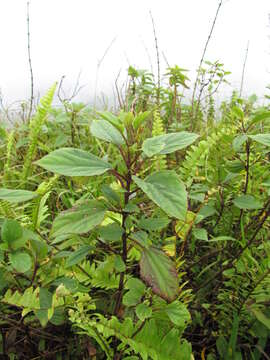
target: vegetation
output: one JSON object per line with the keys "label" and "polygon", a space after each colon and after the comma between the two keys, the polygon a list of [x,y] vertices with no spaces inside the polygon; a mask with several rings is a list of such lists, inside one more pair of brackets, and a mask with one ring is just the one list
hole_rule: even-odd
{"label": "vegetation", "polygon": [[228,74],[219,62],[206,62],[199,70],[194,98],[190,104],[182,95],[189,82],[185,70],[177,66],[167,69],[166,82],[155,84],[151,73],[130,67],[128,89],[126,95],[119,94],[119,110],[113,113],[107,109],[100,111],[70,100],[62,100],[63,107],[51,107],[57,87],[56,83],[42,99],[32,118],[17,123],[10,129],[1,122],[0,133],[0,346],[0,357],[4,359],[127,359],[160,360],[269,359],[270,347],[270,247],[269,242],[270,210],[270,172],[269,168],[270,106],[259,106],[254,96],[247,99],[240,98],[236,92],[217,109],[213,98]]}

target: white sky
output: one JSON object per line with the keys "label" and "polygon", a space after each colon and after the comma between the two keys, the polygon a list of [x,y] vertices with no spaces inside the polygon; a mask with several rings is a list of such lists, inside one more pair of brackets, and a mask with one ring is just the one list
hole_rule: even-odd
{"label": "white sky", "polygon": [[[35,90],[43,93],[55,80],[59,81],[62,75],[66,75],[66,85],[75,84],[78,74],[81,70],[81,84],[86,85],[80,94],[83,99],[88,101],[93,95],[98,61],[112,40],[116,39],[100,67],[98,79],[98,90],[110,95],[116,77],[120,69],[124,80],[129,63],[140,68],[150,68],[149,55],[155,71],[156,69],[155,46],[149,10],[151,11],[155,21],[160,53],[164,52],[171,66],[176,65],[191,70],[191,77],[199,62],[218,4],[219,0],[113,0],[31,0],[30,5],[31,48],[34,76]],[[225,64],[225,69],[232,72],[230,79],[233,86],[239,88],[244,57],[248,39],[250,46],[246,69],[246,77],[244,89],[245,96],[254,92],[261,96],[265,93],[265,86],[270,84],[270,32],[268,18],[270,11],[270,0],[224,0],[209,47],[206,58],[211,61],[220,60]],[[30,83],[27,52],[26,0],[0,0],[0,42],[1,46],[0,65],[0,87],[6,103],[27,98],[30,92]],[[166,65],[161,55],[162,69],[164,74]]]}

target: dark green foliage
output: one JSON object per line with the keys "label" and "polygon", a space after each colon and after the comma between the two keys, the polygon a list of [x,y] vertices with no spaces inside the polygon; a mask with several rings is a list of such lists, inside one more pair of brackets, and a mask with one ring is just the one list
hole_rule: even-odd
{"label": "dark green foliage", "polygon": [[[65,101],[63,110],[51,108],[54,86],[45,97],[29,124],[18,124],[11,132],[0,128],[0,179],[3,185],[0,191],[0,357],[11,359],[33,359],[39,356],[58,359],[141,359],[145,360],[240,359],[263,359],[270,351],[270,248],[269,244],[270,188],[269,153],[270,113],[268,108],[256,106],[256,98],[242,99],[236,93],[216,110],[213,95],[228,73],[219,62],[207,63],[200,70],[197,97],[192,105],[182,103],[182,92],[188,80],[184,70],[176,66],[168,69],[166,76],[168,83],[158,90],[150,73],[130,67],[128,71],[130,80],[126,96],[117,113],[107,111],[95,112],[83,105]],[[157,91],[161,100],[157,105]]]}

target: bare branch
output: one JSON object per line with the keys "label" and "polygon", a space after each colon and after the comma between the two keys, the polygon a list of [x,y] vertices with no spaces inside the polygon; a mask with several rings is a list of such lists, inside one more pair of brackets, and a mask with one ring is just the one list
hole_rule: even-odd
{"label": "bare branch", "polygon": [[28,117],[28,121],[29,121],[32,113],[34,97],[34,81],[32,65],[31,53],[30,44],[30,3],[28,0],[27,5],[27,41],[28,55],[28,59],[30,74],[31,85],[30,102]]}
{"label": "bare branch", "polygon": [[194,86],[193,90],[192,99],[192,118],[193,116],[194,106],[195,96],[199,78],[200,70],[202,66],[205,56],[210,40],[212,36],[213,32],[216,22],[219,12],[223,2],[223,0],[221,0],[219,3],[214,19],[206,42],[203,51],[202,56],[200,60],[199,66],[197,71],[197,75]]}
{"label": "bare branch", "polygon": [[150,10],[149,14],[150,12],[151,22],[152,20],[153,32],[155,41],[156,55],[158,76],[157,89],[157,105],[159,109],[160,101],[160,89],[161,85],[160,74],[160,59],[159,52],[158,43],[155,26],[154,20],[152,14]]}
{"label": "bare branch", "polygon": [[248,54],[249,48],[249,41],[248,41],[246,50],[245,55],[242,71],[242,72],[241,82],[239,95],[241,98],[242,94],[243,87],[244,81],[245,71]]}

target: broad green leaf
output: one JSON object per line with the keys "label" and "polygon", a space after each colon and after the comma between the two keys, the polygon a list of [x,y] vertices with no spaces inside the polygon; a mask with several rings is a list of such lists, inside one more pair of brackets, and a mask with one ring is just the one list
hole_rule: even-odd
{"label": "broad green leaf", "polygon": [[201,240],[206,240],[207,242],[208,238],[208,234],[206,230],[202,228],[194,228],[192,231],[193,234],[196,239]]}
{"label": "broad green leaf", "polygon": [[216,209],[212,206],[208,204],[202,207],[198,213],[196,218],[195,220],[195,224],[197,224],[202,220],[213,215],[217,213]]}
{"label": "broad green leaf", "polygon": [[8,246],[14,250],[16,250],[24,246],[28,239],[25,233],[23,228],[21,226],[16,220],[10,219],[6,219],[2,226],[1,231],[1,238]]}
{"label": "broad green leaf", "polygon": [[101,111],[103,112],[97,112],[101,117],[110,123],[115,127],[122,133],[123,133],[124,129],[124,125],[122,123],[119,118],[110,112],[106,111]]}
{"label": "broad green leaf", "polygon": [[66,267],[67,268],[77,264],[83,260],[89,253],[92,249],[93,251],[93,247],[89,245],[84,245],[72,253],[71,254],[67,259],[65,268]]}
{"label": "broad green leaf", "polygon": [[164,228],[170,223],[170,219],[163,217],[165,218],[141,218],[138,222],[138,227],[141,227],[139,228],[144,229],[150,231],[156,231],[160,230]]}
{"label": "broad green leaf", "polygon": [[48,252],[48,246],[45,242],[45,241],[38,240],[34,239],[30,239],[30,242],[32,250],[35,256],[38,260],[43,260],[46,256]]}
{"label": "broad green leaf", "polygon": [[140,213],[140,209],[137,205],[133,204],[131,202],[127,204],[123,210],[123,211],[131,213]]}
{"label": "broad green leaf", "polygon": [[29,254],[25,252],[17,252],[13,253],[10,253],[9,255],[9,259],[12,266],[17,272],[24,273],[31,269],[32,265],[32,260]]}
{"label": "broad green leaf", "polygon": [[6,242],[10,245],[15,241],[22,237],[23,233],[23,229],[19,223],[15,220],[11,219],[6,219],[3,224],[1,230],[1,237],[2,241]]}
{"label": "broad green leaf", "polygon": [[166,213],[170,216],[180,219],[184,220],[186,216],[187,208],[187,193],[184,185],[178,177],[174,171],[161,171],[149,175],[144,181],[134,175],[132,178],[137,185],[143,190],[150,199],[154,202]]}
{"label": "broad green leaf", "polygon": [[168,154],[184,148],[188,146],[194,142],[198,138],[198,134],[186,132],[182,132],[172,133],[164,135],[157,136],[147,139],[143,142],[142,149],[145,154],[149,157],[158,154]]}
{"label": "broad green leaf", "polygon": [[57,307],[59,308],[55,308],[54,311],[52,318],[50,318],[50,323],[51,323],[56,326],[58,326],[64,324],[66,320],[65,309],[63,308]]}
{"label": "broad green leaf", "polygon": [[147,233],[143,231],[136,231],[138,232],[134,232],[129,235],[129,239],[135,241],[135,244],[138,244],[140,248],[148,248],[151,244],[152,243]]}
{"label": "broad green leaf", "polygon": [[98,175],[102,174],[111,169],[111,165],[105,161],[85,151],[79,149],[73,148],[62,148],[52,152],[36,162],[36,164],[44,168],[49,171],[68,176],[91,176]]}
{"label": "broad green leaf", "polygon": [[121,200],[120,197],[116,191],[114,190],[109,186],[104,184],[101,188],[102,193],[106,198],[108,201],[114,204],[119,204]]}
{"label": "broad green leaf", "polygon": [[237,159],[237,160],[232,161],[228,161],[226,165],[226,168],[232,173],[237,174],[241,173],[241,171],[245,170],[245,165],[241,161]]}
{"label": "broad green leaf", "polygon": [[232,237],[228,236],[220,236],[218,237],[214,237],[207,241],[210,242],[226,241],[234,241],[238,242],[240,241]]}
{"label": "broad green leaf", "polygon": [[258,321],[259,321],[270,330],[270,318],[267,317],[261,310],[253,308],[251,308],[252,313],[254,314]]}
{"label": "broad green leaf", "polygon": [[191,342],[190,344],[187,340],[183,339],[184,340],[181,340],[180,348],[180,352],[179,355],[178,360],[184,360],[188,359],[192,360],[195,358],[192,355],[192,349]]}
{"label": "broad green leaf", "polygon": [[170,302],[171,302],[177,298],[179,289],[178,278],[177,272],[174,264],[170,258],[164,254],[164,252],[155,247],[151,247],[143,250],[140,262],[140,274],[143,280],[152,288],[153,292],[160,296],[162,298]]}
{"label": "broad green leaf", "polygon": [[48,310],[38,309],[34,311],[34,312],[36,316],[40,322],[41,326],[44,327],[47,325],[48,321]]}
{"label": "broad green leaf", "polygon": [[222,335],[220,335],[216,342],[216,346],[220,357],[222,358],[220,359],[224,359],[227,353],[228,348],[228,344],[224,336]]}
{"label": "broad green leaf", "polygon": [[248,137],[257,142],[264,145],[269,146],[270,146],[270,135],[269,133],[267,134],[262,134],[252,135],[248,135]]}
{"label": "broad green leaf", "polygon": [[254,115],[250,121],[248,125],[249,128],[253,125],[257,123],[265,120],[270,119],[270,112],[268,111],[263,111],[265,112],[260,112]]}
{"label": "broad green leaf", "polygon": [[41,309],[50,309],[52,306],[52,301],[53,297],[51,292],[48,289],[44,288],[40,288],[39,294],[40,306]]}
{"label": "broad green leaf", "polygon": [[146,289],[145,285],[138,279],[134,278],[130,278],[127,282],[126,287],[130,290],[124,295],[123,300],[123,304],[127,306],[134,306],[138,304],[141,300],[142,296],[143,296]]}
{"label": "broad green leaf", "polygon": [[92,135],[102,140],[104,140],[117,145],[121,145],[124,144],[124,140],[120,132],[109,122],[105,120],[94,120],[96,121],[92,121],[90,128]]}
{"label": "broad green leaf", "polygon": [[259,209],[263,207],[263,204],[252,196],[253,195],[242,195],[237,198],[233,200],[234,205],[241,209],[248,209],[252,210]]}
{"label": "broad green leaf", "polygon": [[[40,288],[39,293],[40,309],[36,310],[35,313],[39,320],[43,328],[44,327],[47,325],[47,324],[49,320],[49,314],[48,310],[52,308],[52,302],[53,298],[52,293],[50,293],[48,289],[44,288]],[[53,314],[53,313],[51,310],[51,314],[50,318]]]}
{"label": "broad green leaf", "polygon": [[104,218],[106,209],[99,202],[94,200],[91,200],[87,202],[76,206],[68,210],[63,212],[57,216],[53,223],[52,234],[54,237],[65,234],[80,234],[87,233],[102,222]]}
{"label": "broad green leaf", "polygon": [[9,201],[7,202],[16,203],[27,201],[32,199],[38,196],[39,195],[34,192],[25,190],[19,190],[2,188],[0,190],[0,200]]}
{"label": "broad green leaf", "polygon": [[246,134],[243,134],[236,136],[234,139],[232,144],[235,151],[239,151],[240,150],[242,145],[246,142],[248,138]]}
{"label": "broad green leaf", "polygon": [[190,314],[185,305],[182,303],[178,301],[171,302],[173,303],[168,304],[165,310],[167,314],[170,319],[175,325],[183,328],[185,327],[187,322],[191,320]]}
{"label": "broad green leaf", "polygon": [[101,238],[105,241],[120,241],[123,233],[123,228],[122,230],[121,226],[116,223],[111,223],[113,224],[108,224],[110,225],[100,227],[98,231]]}
{"label": "broad green leaf", "polygon": [[126,266],[120,255],[116,255],[114,259],[114,267],[117,272],[124,272],[126,270]]}
{"label": "broad green leaf", "polygon": [[143,321],[148,318],[151,317],[152,313],[152,308],[143,303],[142,303],[136,306],[136,314],[138,318],[142,321]]}

